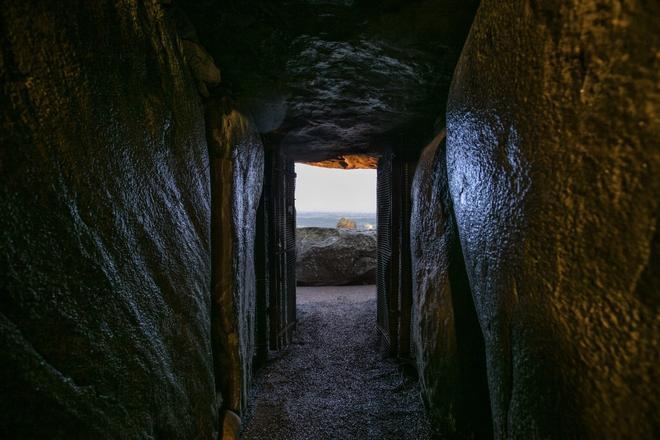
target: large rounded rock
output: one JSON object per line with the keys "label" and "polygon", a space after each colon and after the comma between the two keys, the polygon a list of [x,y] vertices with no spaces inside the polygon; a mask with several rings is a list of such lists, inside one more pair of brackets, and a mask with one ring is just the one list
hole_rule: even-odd
{"label": "large rounded rock", "polygon": [[652,54],[660,44],[657,2],[528,2],[482,1],[455,75],[447,115],[447,163],[452,200],[469,277],[485,341],[495,438],[656,438],[658,433],[660,385],[657,372],[660,296],[658,226],[660,207],[659,91],[657,85],[658,58]]}
{"label": "large rounded rock", "polygon": [[376,263],[377,259],[376,236],[375,232],[361,232],[331,228],[310,227],[297,229],[297,253],[296,276],[299,285],[337,285],[376,284]]}

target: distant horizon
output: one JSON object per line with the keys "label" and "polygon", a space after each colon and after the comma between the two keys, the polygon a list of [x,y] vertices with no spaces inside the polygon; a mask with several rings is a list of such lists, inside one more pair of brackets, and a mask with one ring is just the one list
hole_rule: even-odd
{"label": "distant horizon", "polygon": [[363,213],[342,211],[338,212],[310,212],[296,211],[296,227],[325,227],[336,228],[341,218],[346,218],[356,223],[356,229],[361,230],[375,230],[377,226],[377,213]]}

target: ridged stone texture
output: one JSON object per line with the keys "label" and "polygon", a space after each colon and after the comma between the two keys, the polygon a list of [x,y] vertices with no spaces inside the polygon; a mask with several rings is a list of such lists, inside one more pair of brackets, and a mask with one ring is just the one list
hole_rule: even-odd
{"label": "ridged stone texture", "polygon": [[217,424],[211,350],[209,166],[202,108],[179,44],[156,2],[76,1],[57,7],[48,1],[12,0],[4,2],[0,14],[0,127],[0,401],[0,438],[89,439],[148,438],[211,439]]}
{"label": "ridged stone texture", "polygon": [[251,120],[234,107],[228,100],[213,100],[207,106],[207,130],[211,155],[212,189],[212,214],[213,270],[212,285],[213,307],[212,318],[214,357],[219,390],[223,396],[225,407],[239,414],[244,411],[248,392],[252,377],[252,364],[255,348],[255,325],[256,281],[254,259],[257,208],[261,194],[264,172],[264,152],[260,137],[255,131]]}

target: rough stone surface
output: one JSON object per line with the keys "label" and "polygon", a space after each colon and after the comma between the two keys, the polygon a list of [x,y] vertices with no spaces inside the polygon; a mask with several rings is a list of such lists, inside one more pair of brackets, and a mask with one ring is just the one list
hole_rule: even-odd
{"label": "rough stone surface", "polygon": [[310,227],[308,228],[298,228],[296,232],[297,258],[296,263],[296,278],[299,285],[313,285],[317,286],[330,285],[375,284],[377,252],[375,232],[360,232],[343,229]]}
{"label": "rough stone surface", "polygon": [[299,321],[293,343],[275,356],[269,364],[257,375],[253,404],[242,438],[246,440],[324,440],[347,439],[384,440],[394,439],[409,440],[427,440],[434,438],[420,398],[417,381],[403,373],[397,362],[382,355],[379,349],[379,339],[374,324],[376,313],[375,286],[351,286],[347,287],[326,287],[298,288],[298,313]]}
{"label": "rough stone surface", "polygon": [[446,169],[444,133],[443,131],[424,150],[418,162],[412,185],[411,244],[413,283],[412,336],[422,392],[434,427],[444,435],[453,438],[492,438],[491,420],[483,338],[472,300],[457,233],[453,218]]}
{"label": "rough stone surface", "polygon": [[341,155],[319,162],[308,162],[307,165],[329,168],[342,169],[376,169],[378,165],[378,157],[374,156],[358,154],[344,154],[346,155]]}
{"label": "rough stone surface", "polygon": [[242,415],[251,381],[255,344],[256,279],[254,261],[254,243],[256,232],[256,214],[261,193],[264,173],[264,152],[260,137],[253,128],[253,123],[227,100],[209,102],[207,109],[207,127],[211,160],[213,214],[212,218],[213,260],[213,312],[212,316],[214,356],[218,386],[225,400],[225,407]]}
{"label": "rough stone surface", "polygon": [[237,414],[232,411],[225,411],[223,415],[223,427],[222,436],[220,440],[240,440],[241,423],[241,419]]}
{"label": "rough stone surface", "polygon": [[215,64],[213,59],[205,50],[201,45],[189,40],[182,40],[181,42],[187,64],[188,64],[195,78],[208,83],[219,83],[221,80],[221,73]]}
{"label": "rough stone surface", "polygon": [[210,312],[209,177],[203,114],[195,86],[176,39],[163,18],[158,2],[112,1],[77,2],[61,8],[42,1],[4,1],[0,15],[0,181],[0,434],[1,438],[98,439],[137,438],[211,438],[218,427],[212,369]]}
{"label": "rough stone surface", "polygon": [[207,1],[185,0],[180,2],[197,28],[201,44],[210,51],[223,73],[223,81],[242,103],[248,104],[255,118],[278,122],[263,124],[271,134],[270,142],[283,148],[298,159],[318,160],[344,153],[367,152],[394,146],[416,148],[431,131],[435,117],[443,111],[452,72],[479,1],[448,0],[365,0],[343,1],[293,0],[277,1],[267,0]]}
{"label": "rough stone surface", "polygon": [[448,164],[451,195],[474,298],[485,339],[495,438],[656,438],[660,424],[658,364],[660,325],[660,277],[658,231],[660,192],[660,138],[658,81],[660,36],[657,25],[659,2],[627,1],[539,2],[483,0],[455,74],[448,109]]}

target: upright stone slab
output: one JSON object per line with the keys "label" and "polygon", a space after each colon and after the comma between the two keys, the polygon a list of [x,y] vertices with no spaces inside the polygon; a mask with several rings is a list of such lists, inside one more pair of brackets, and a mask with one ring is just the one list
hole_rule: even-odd
{"label": "upright stone slab", "polygon": [[226,408],[240,414],[245,410],[252,373],[252,363],[255,353],[255,328],[256,282],[254,262],[254,243],[256,232],[256,215],[262,188],[264,169],[264,154],[261,139],[254,129],[252,122],[227,100],[217,100],[209,103],[207,110],[207,128],[211,157],[213,208],[212,224],[213,260],[213,311],[212,315],[214,356],[219,390],[223,396]]}
{"label": "upright stone slab", "polygon": [[485,341],[496,438],[655,438],[660,422],[657,364],[660,329],[660,277],[658,231],[660,192],[660,138],[658,81],[660,36],[657,25],[658,2],[628,1],[536,2],[483,0],[454,77],[447,113],[449,181],[466,264]]}
{"label": "upright stone slab", "polygon": [[413,286],[412,333],[415,356],[424,400],[435,429],[448,437],[485,438],[491,436],[490,406],[486,379],[484,345],[471,296],[455,225],[452,216],[452,208],[447,181],[444,130],[424,150],[419,159],[412,185],[411,245]]}
{"label": "upright stone slab", "polygon": [[0,19],[0,207],[0,438],[82,438],[212,438],[218,426],[211,355],[209,222],[210,218],[209,167],[202,106],[175,34],[166,22],[158,2],[122,1],[67,2],[67,7],[39,1],[11,0],[3,3]]}

